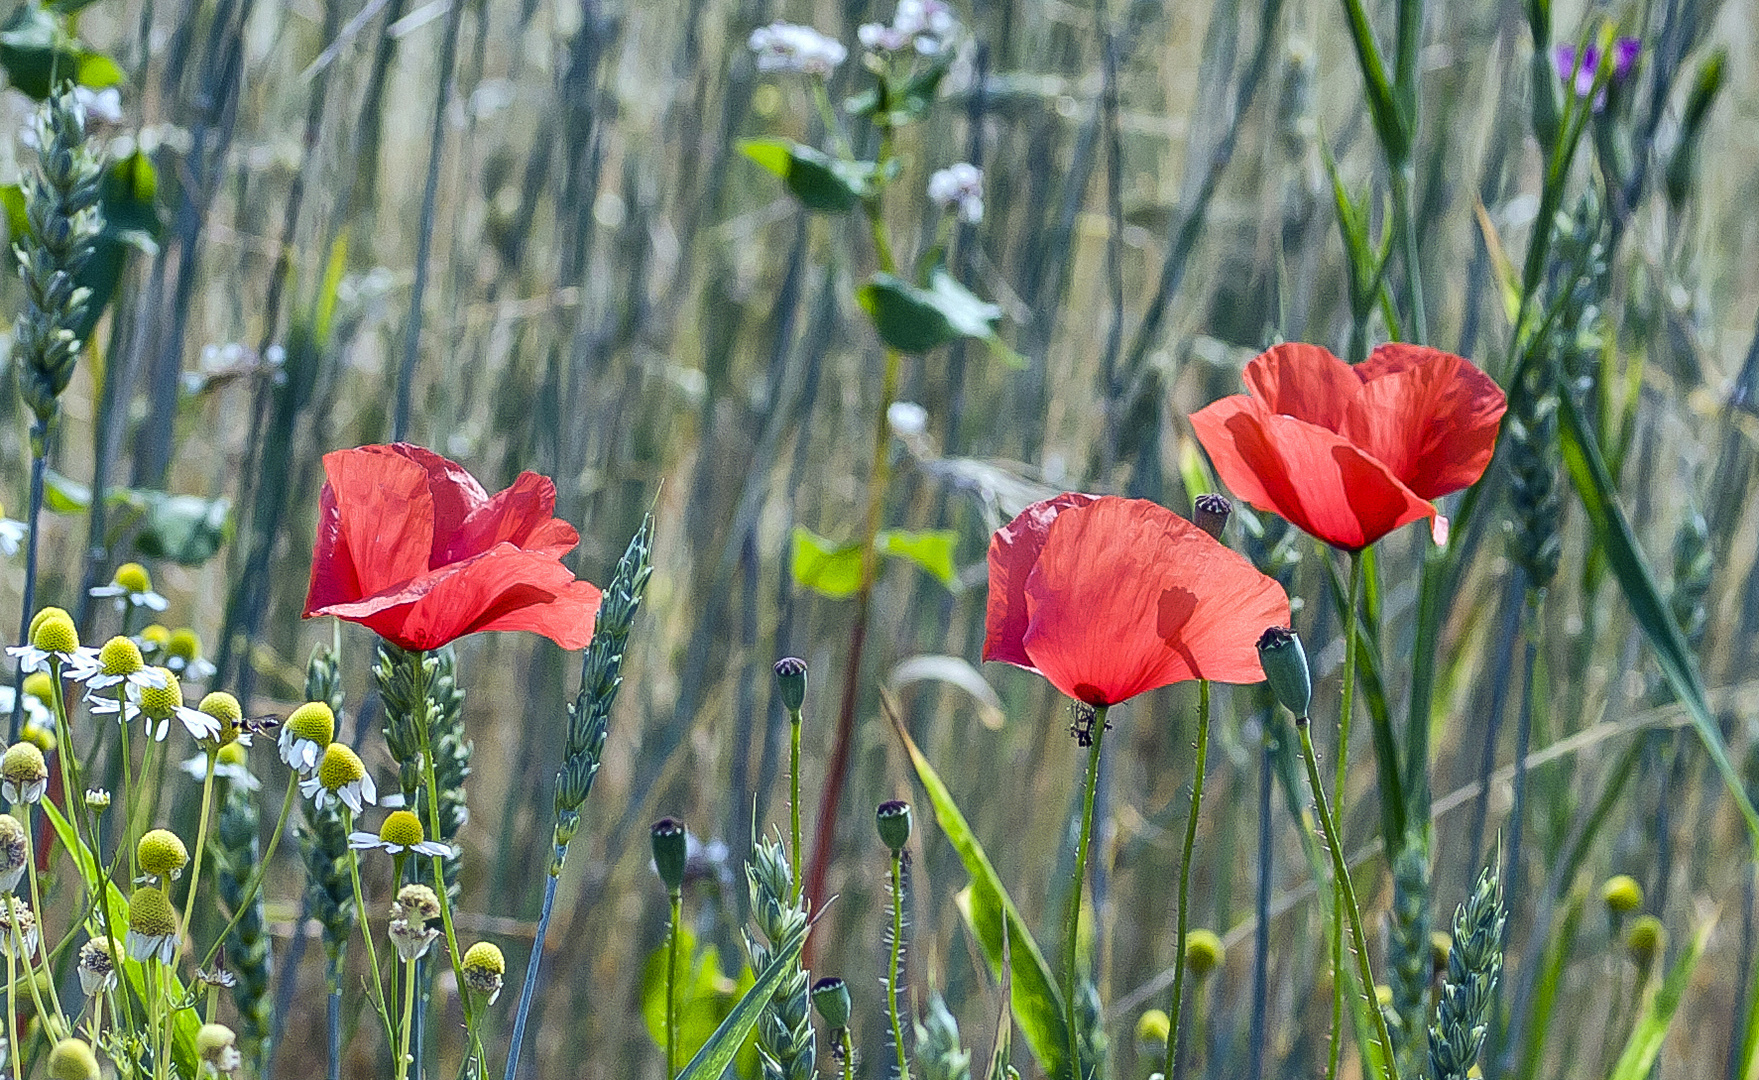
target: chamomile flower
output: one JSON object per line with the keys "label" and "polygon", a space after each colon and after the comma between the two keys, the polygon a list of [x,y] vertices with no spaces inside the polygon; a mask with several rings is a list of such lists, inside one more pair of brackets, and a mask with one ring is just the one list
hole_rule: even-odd
{"label": "chamomile flower", "polygon": [[235,1046],[236,1036],[232,1029],[221,1024],[207,1023],[198,1028],[195,1042],[198,1056],[219,1075],[230,1077],[235,1075],[242,1066],[242,1056]]}
{"label": "chamomile flower", "polygon": [[118,979],[108,940],[104,938],[91,938],[80,948],[77,969],[83,993],[88,997],[113,990],[117,985]]}
{"label": "chamomile flower", "polygon": [[84,680],[89,701],[97,692],[122,684],[141,689],[160,689],[167,683],[162,670],[146,666],[140,647],[134,639],[123,636],[111,637],[98,651],[96,668]]}
{"label": "chamomile flower", "polygon": [[6,652],[18,658],[20,670],[28,673],[39,670],[50,672],[63,665],[73,665],[77,671],[96,664],[96,651],[80,645],[77,630],[71,617],[63,608],[46,606],[34,616],[30,625],[28,644],[9,647]]}
{"label": "chamomile flower", "polygon": [[241,706],[235,696],[223,691],[213,691],[204,696],[198,707],[199,711],[213,718],[219,724],[219,731],[212,739],[204,741],[204,745],[217,745],[222,747],[236,743],[249,746],[252,740],[252,733],[244,727],[244,719]]}
{"label": "chamomile flower", "polygon": [[140,961],[155,957],[160,963],[170,964],[176,956],[179,936],[177,915],[164,891],[151,885],[136,888],[130,899],[129,925],[125,945],[130,958]]}
{"label": "chamomile flower", "polygon": [[8,557],[16,555],[23,541],[28,534],[28,526],[23,522],[4,517],[0,509],[0,553]]}
{"label": "chamomile flower", "polygon": [[38,944],[38,927],[36,917],[24,900],[9,896],[0,902],[0,950],[16,953],[20,960],[35,952]]}
{"label": "chamomile flower", "polygon": [[[214,776],[240,790],[253,792],[260,789],[261,781],[250,771],[241,739],[218,748]],[[180,767],[186,773],[198,781],[206,781],[209,756],[206,750],[182,762]]]}
{"label": "chamomile flower", "polygon": [[420,884],[411,884],[401,887],[392,906],[388,934],[401,959],[406,963],[422,957],[441,932],[426,925],[441,915],[438,897],[430,887]]}
{"label": "chamomile flower", "polygon": [[956,212],[960,221],[970,225],[981,222],[984,210],[982,170],[967,162],[961,162],[932,173],[926,190],[929,199],[942,209]]}
{"label": "chamomile flower", "polygon": [[314,771],[300,783],[302,794],[311,799],[319,810],[341,801],[356,815],[366,806],[377,801],[376,785],[358,755],[343,743],[331,742],[325,749]]}
{"label": "chamomile flower", "polygon": [[0,794],[11,804],[39,802],[45,794],[48,780],[48,771],[42,750],[34,743],[22,741],[11,746],[0,758]]}
{"label": "chamomile flower", "polygon": [[199,741],[216,739],[220,732],[220,722],[210,714],[185,706],[179,679],[167,669],[159,668],[165,679],[165,685],[158,687],[133,687],[130,692],[139,715],[145,719],[149,733],[156,741],[163,741],[169,729],[170,721],[175,718]]}
{"label": "chamomile flower", "polygon": [[124,611],[131,607],[142,608],[156,612],[166,610],[169,601],[153,589],[150,576],[145,567],[138,563],[130,562],[118,566],[111,583],[91,588],[90,595],[96,598],[114,598],[117,611]]}
{"label": "chamomile flower", "polygon": [[505,967],[505,958],[499,947],[489,942],[477,942],[466,951],[461,963],[464,984],[470,991],[486,997],[488,1004],[493,1005],[502,989]]}
{"label": "chamomile flower", "polygon": [[288,767],[300,773],[311,772],[319,758],[334,739],[336,717],[328,704],[315,701],[306,703],[294,711],[283,724],[277,742],[279,754]]}
{"label": "chamomile flower", "polygon": [[357,830],[348,837],[349,847],[357,850],[382,849],[394,855],[402,855],[412,852],[424,855],[448,857],[454,853],[449,845],[424,839],[425,833],[419,818],[411,811],[399,809],[387,815],[378,834]]}
{"label": "chamomile flower", "polygon": [[27,863],[27,840],[23,825],[11,814],[0,815],[0,892],[10,892],[14,890],[25,871]]}
{"label": "chamomile flower", "polygon": [[101,1080],[102,1072],[92,1045],[81,1038],[69,1037],[56,1042],[49,1054],[47,1068],[49,1080]]}
{"label": "chamomile flower", "polygon": [[167,829],[153,829],[145,833],[137,843],[136,860],[142,875],[162,880],[178,878],[189,861],[188,850],[182,840]]}
{"label": "chamomile flower", "polygon": [[192,681],[204,681],[214,675],[215,667],[204,658],[201,639],[194,630],[185,627],[171,631],[165,646],[165,666],[182,678]]}
{"label": "chamomile flower", "polygon": [[[30,691],[32,680],[48,681],[48,676],[41,672],[34,672],[26,678],[26,689],[23,698],[23,732],[29,741],[37,741],[36,731],[46,733],[48,743],[53,746],[55,729],[51,700],[39,697]],[[11,685],[0,686],[0,715],[10,716],[18,699],[16,692]]]}

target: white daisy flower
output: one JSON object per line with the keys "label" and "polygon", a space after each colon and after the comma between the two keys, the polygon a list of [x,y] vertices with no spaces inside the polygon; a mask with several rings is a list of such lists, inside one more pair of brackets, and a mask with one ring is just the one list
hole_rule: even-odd
{"label": "white daisy flower", "polygon": [[24,539],[28,534],[28,527],[22,522],[6,518],[0,518],[0,554],[10,557],[17,554]]}
{"label": "white daisy flower", "polygon": [[411,852],[432,856],[450,857],[455,853],[450,845],[424,839],[425,833],[419,818],[411,811],[399,809],[388,814],[378,833],[359,831],[351,833],[348,839],[350,849],[361,850],[380,849],[395,855],[403,855]]}
{"label": "white daisy flower", "polygon": [[826,76],[847,58],[847,50],[840,42],[810,27],[779,21],[753,31],[748,42],[757,59],[757,66],[760,71],[797,72],[820,76]]}
{"label": "white daisy flower", "polygon": [[128,562],[118,567],[111,583],[91,588],[90,595],[96,598],[114,598],[117,611],[124,611],[131,607],[141,608],[157,612],[166,610],[169,601],[154,590],[148,571],[140,563]]}
{"label": "white daisy flower", "polygon": [[156,741],[164,741],[172,719],[177,719],[197,741],[214,741],[219,735],[222,728],[220,721],[212,715],[184,705],[180,683],[173,673],[160,668],[166,684],[160,687],[129,686],[129,696],[138,708],[139,714],[146,722],[148,732]]}
{"label": "white daisy flower", "polygon": [[40,802],[46,792],[49,774],[42,750],[35,744],[22,741],[11,746],[0,758],[0,794],[12,805]]}
{"label": "white daisy flower", "polygon": [[179,937],[177,915],[169,899],[161,888],[149,885],[136,888],[130,898],[129,927],[125,943],[129,957],[140,962],[155,957],[160,963],[169,964],[176,958]]}
{"label": "white daisy flower", "polygon": [[323,702],[309,702],[292,713],[282,725],[277,741],[278,754],[290,769],[303,774],[310,772],[316,765],[319,758],[334,739],[335,717],[329,705]]}
{"label": "white daisy flower", "polygon": [[316,808],[323,809],[340,801],[356,815],[366,806],[377,802],[376,786],[358,755],[343,743],[332,742],[325,750],[316,768],[300,785],[302,793],[313,801]]}

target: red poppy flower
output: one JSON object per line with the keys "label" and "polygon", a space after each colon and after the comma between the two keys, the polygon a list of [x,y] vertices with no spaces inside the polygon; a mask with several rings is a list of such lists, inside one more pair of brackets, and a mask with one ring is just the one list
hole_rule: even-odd
{"label": "red poppy flower", "polygon": [[1409,522],[1428,517],[1436,543],[1445,543],[1447,523],[1429,501],[1476,483],[1490,461],[1507,399],[1496,383],[1465,359],[1434,349],[1402,344],[1382,345],[1363,363],[1351,366],[1318,345],[1282,344],[1249,362],[1243,376],[1251,393],[1220,399],[1190,417],[1197,435],[1227,487],[1251,505],[1280,515],[1301,529],[1337,547],[1355,552]]}
{"label": "red poppy flower", "polygon": [[1040,673],[1066,695],[1094,706],[1110,706],[1149,690],[1194,678],[1241,684],[1264,680],[1255,644],[1263,628],[1289,622],[1289,604],[1281,587],[1194,524],[1149,501],[1068,493],[1030,506],[992,538],[988,558],[990,576],[984,659],[1005,662]]}
{"label": "red poppy flower", "polygon": [[584,647],[590,641],[601,597],[599,588],[578,579],[559,559],[578,544],[578,532],[567,522],[554,518],[555,488],[551,479],[523,472],[511,487],[491,497],[462,467],[422,447],[400,443],[331,452],[323,458],[326,475],[305,616],[330,615],[365,625],[389,641],[411,652],[438,648],[464,635],[482,631],[533,631],[570,650]]}

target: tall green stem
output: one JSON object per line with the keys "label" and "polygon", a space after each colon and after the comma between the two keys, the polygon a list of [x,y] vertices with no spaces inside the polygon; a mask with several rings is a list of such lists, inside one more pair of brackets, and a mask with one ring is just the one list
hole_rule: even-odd
{"label": "tall green stem", "polygon": [[296,795],[299,777],[297,773],[291,773],[283,803],[274,829],[262,856],[245,884],[238,904],[230,919],[203,958],[200,968],[205,970],[211,965],[227,938],[241,920],[244,912],[255,899],[267,869],[286,826]]}
{"label": "tall green stem", "polygon": [[208,758],[204,782],[197,839],[192,859],[191,877],[186,897],[182,923],[183,931],[191,934],[191,944],[193,949],[194,939],[189,925],[199,883],[210,817],[212,796],[218,760],[218,750],[217,745],[206,754]]}
{"label": "tall green stem", "polygon": [[1107,727],[1108,706],[1097,706],[1091,724],[1089,754],[1084,784],[1082,817],[1077,847],[1074,878],[1072,882],[1066,917],[1064,992],[1067,1045],[1072,1080],[1083,1080],[1080,1064],[1079,1040],[1076,1019],[1076,997],[1078,962],[1078,932],[1086,878],[1086,869],[1103,735]]}
{"label": "tall green stem", "polygon": [[790,770],[791,864],[793,880],[793,904],[797,907],[801,904],[805,869],[801,861],[800,765],[802,718],[799,710],[791,710],[790,718],[791,732]]}
{"label": "tall green stem", "polygon": [[1390,170],[1391,190],[1396,226],[1400,231],[1402,246],[1402,259],[1411,311],[1409,340],[1422,345],[1428,341],[1426,312],[1419,259],[1419,244],[1412,200],[1413,166],[1408,162],[1394,164]]}
{"label": "tall green stem", "polygon": [[1169,1027],[1163,1073],[1164,1078],[1174,1078],[1180,1035],[1183,987],[1186,967],[1186,944],[1188,921],[1190,870],[1203,792],[1211,713],[1211,684],[1208,679],[1199,680],[1200,700],[1200,716],[1192,794],[1180,865],[1176,938],[1177,953],[1168,1015]]}
{"label": "tall green stem", "polygon": [[[428,835],[437,841],[443,841],[438,809],[439,793],[431,735],[432,704],[428,699],[428,683],[425,653],[410,654],[415,665],[414,682],[414,702],[419,712],[418,721],[428,819]],[[464,988],[465,982],[444,870],[444,855],[433,855],[432,866],[449,956],[457,985]],[[460,993],[459,998],[463,1010],[467,1028],[475,1030],[476,1010],[469,994]],[[481,1044],[474,1044],[472,1050],[473,1057]]]}
{"label": "tall green stem", "polygon": [[405,1080],[412,1058],[410,1052],[410,1043],[415,1011],[415,988],[417,980],[417,963],[413,960],[402,963],[404,984],[403,1003],[400,1019],[400,1038],[396,1080]]}
{"label": "tall green stem", "polygon": [[[1345,650],[1332,803],[1342,813],[1347,777],[1347,757],[1352,718],[1358,643],[1358,613],[1362,575],[1361,552],[1351,552],[1349,556],[1350,568],[1345,607],[1341,615],[1345,625]],[[1332,951],[1333,989],[1333,1008],[1327,1078],[1335,1080],[1340,1063],[1345,990],[1342,976],[1343,960],[1343,899],[1340,884],[1334,882],[1330,943]]]}
{"label": "tall green stem", "polygon": [[[681,935],[681,890],[674,889],[669,892],[670,918],[666,983],[666,1062],[667,1080],[671,1080],[678,1075],[679,1061],[677,973]],[[798,872],[796,872],[796,888],[798,891]]]}
{"label": "tall green stem", "polygon": [[903,1036],[902,1020],[898,1004],[898,988],[902,975],[903,929],[902,848],[892,854],[890,876],[892,903],[892,926],[890,959],[886,981],[887,985],[888,1013],[891,1025],[897,1061],[898,1080],[910,1080],[908,1058]]}
{"label": "tall green stem", "polygon": [[[1348,865],[1319,771],[1307,718],[1301,717],[1296,722],[1309,781],[1314,793],[1320,822],[1333,865],[1334,877],[1348,921],[1357,962],[1357,975],[1367,1011],[1372,1015],[1382,1055],[1380,1075],[1386,1080],[1398,1080],[1398,1072],[1389,1031],[1384,1014],[1373,997],[1375,984],[1368,957],[1368,951],[1359,908],[1349,874]],[[1336,971],[1333,981],[1340,984],[1344,981],[1344,972]]]}
{"label": "tall green stem", "polygon": [[[383,989],[380,969],[377,962],[370,917],[361,888],[357,853],[351,847],[346,856],[359,925],[371,973],[372,1003],[383,1025],[387,1046],[396,1044],[398,1035],[391,1021]],[[342,813],[344,835],[352,831],[354,821],[352,812],[344,806]],[[458,985],[464,985],[461,978]]]}

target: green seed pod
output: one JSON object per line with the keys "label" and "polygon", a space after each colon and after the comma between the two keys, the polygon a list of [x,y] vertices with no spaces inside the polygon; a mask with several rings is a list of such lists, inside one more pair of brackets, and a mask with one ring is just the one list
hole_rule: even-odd
{"label": "green seed pod", "polygon": [[909,805],[903,801],[893,800],[880,804],[876,813],[877,828],[881,839],[895,856],[908,844],[911,833],[911,813]]}
{"label": "green seed pod", "polygon": [[1272,627],[1265,630],[1256,644],[1266,679],[1279,702],[1299,719],[1307,717],[1312,695],[1311,675],[1303,647],[1298,635],[1290,628]]}
{"label": "green seed pod", "polygon": [[830,1028],[837,1029],[847,1026],[852,1010],[851,996],[843,979],[835,977],[826,977],[818,980],[812,985],[811,994],[813,1005]]}
{"label": "green seed pod", "polygon": [[651,840],[654,865],[657,873],[670,893],[681,888],[685,876],[687,857],[687,839],[685,826],[675,819],[668,817],[655,822],[651,828]]}
{"label": "green seed pod", "polygon": [[54,1080],[100,1080],[101,1072],[94,1050],[90,1044],[78,1038],[69,1038],[59,1041],[50,1051],[48,1063],[48,1075]]}
{"label": "green seed pod", "polygon": [[1192,522],[1219,542],[1232,511],[1232,506],[1228,499],[1220,494],[1208,493],[1199,496],[1194,500]]}
{"label": "green seed pod", "polygon": [[804,660],[793,657],[786,657],[776,662],[774,669],[781,698],[785,708],[793,715],[798,715],[803,705],[807,684],[807,665]]}
{"label": "green seed pod", "polygon": [[1627,875],[1616,875],[1605,882],[1601,891],[1601,897],[1608,909],[1610,914],[1617,918],[1636,911],[1642,907],[1644,896],[1642,888],[1637,881]]}
{"label": "green seed pod", "polygon": [[1199,929],[1190,932],[1186,938],[1185,959],[1187,967],[1195,979],[1201,982],[1225,962],[1226,950],[1221,938],[1211,930]]}

